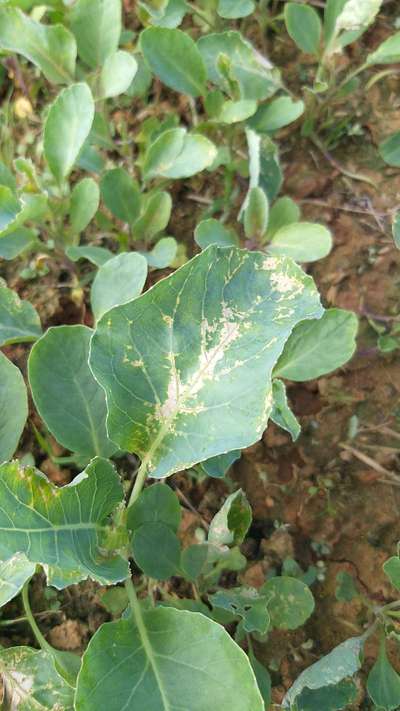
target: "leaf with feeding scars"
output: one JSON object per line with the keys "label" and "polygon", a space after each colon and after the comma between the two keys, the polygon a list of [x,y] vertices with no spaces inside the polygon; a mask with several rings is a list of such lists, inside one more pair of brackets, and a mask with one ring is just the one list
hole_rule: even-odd
{"label": "leaf with feeding scars", "polygon": [[208,541],[213,544],[220,546],[235,545],[239,545],[243,542],[252,522],[252,512],[246,496],[240,488],[229,495],[220,509],[215,515],[211,521],[208,535]]}
{"label": "leaf with feeding scars", "polygon": [[295,324],[304,319],[320,317],[323,312],[314,282],[292,260],[239,249],[211,246],[170,276],[130,303],[116,307],[100,320],[91,342],[90,366],[96,379],[106,392],[108,412],[107,424],[109,435],[121,448],[139,454],[150,477],[162,478],[213,456],[249,446],[260,437],[266,426],[272,405],[271,372]]}
{"label": "leaf with feeding scars", "polygon": [[213,709],[235,711],[260,711],[264,708],[250,664],[245,654],[233,641],[223,627],[199,613],[163,607],[145,611],[137,626],[131,619],[104,624],[95,634],[84,655],[78,682],[75,703],[76,711],[96,711],[105,707],[110,711],[145,711],[209,711]]}
{"label": "leaf with feeding scars", "polygon": [[262,595],[254,588],[250,587],[238,587],[240,588],[222,589],[213,594],[208,596],[210,602],[213,608],[222,609],[230,612],[242,618],[244,630],[249,633],[256,631],[261,634],[265,634],[269,627],[270,619],[267,607],[268,601],[268,596]]}
{"label": "leaf with feeding scars", "polygon": [[0,561],[0,607],[2,607],[16,596],[21,590],[26,581],[31,578],[35,571],[35,565],[29,561],[24,554],[18,553],[6,561]]}
{"label": "leaf with feeding scars", "polygon": [[123,489],[116,471],[110,462],[96,457],[71,484],[60,488],[48,481],[44,474],[33,467],[24,467],[17,461],[0,465],[0,558],[6,560],[18,552],[24,553],[30,562],[43,565],[47,574],[48,584],[60,589],[90,577],[104,585],[123,581],[128,575],[128,563],[117,554],[105,554],[101,547],[105,545],[109,531],[108,518],[123,499]]}
{"label": "leaf with feeding scars", "polygon": [[306,688],[312,690],[330,686],[335,686],[343,680],[352,676],[359,670],[361,665],[360,656],[361,651],[366,637],[352,637],[335,647],[332,651],[304,670],[289,689],[283,700],[283,708],[286,709],[292,708],[298,697]]}
{"label": "leaf with feeding scars", "polygon": [[15,647],[0,650],[0,674],[3,681],[4,689],[3,708],[18,711],[73,711],[73,703],[74,689],[60,676],[55,667],[54,661],[48,652],[27,647]]}

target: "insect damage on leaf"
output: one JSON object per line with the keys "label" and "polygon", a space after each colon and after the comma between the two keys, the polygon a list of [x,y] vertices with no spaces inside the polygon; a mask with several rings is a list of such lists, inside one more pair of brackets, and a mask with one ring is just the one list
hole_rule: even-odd
{"label": "insect damage on leaf", "polygon": [[321,316],[322,311],[314,284],[291,260],[283,257],[271,257],[238,249],[212,246],[142,296],[127,304],[113,309],[101,319],[92,339],[90,363],[94,376],[105,390],[108,404],[108,432],[120,447],[139,454],[144,461],[151,476],[163,477],[206,459],[254,443],[265,428],[272,407],[271,371],[294,325],[301,320]]}
{"label": "insect damage on leaf", "polygon": [[21,467],[18,462],[5,463],[0,468],[0,558],[7,560],[17,552],[23,552],[32,563],[42,564],[46,571],[49,584],[59,588],[76,583],[89,577],[103,583],[117,582],[126,579],[128,572],[127,562],[117,554],[109,555],[102,549],[108,533],[108,518],[123,498],[123,491],[118,476],[111,463],[104,459],[96,458],[88,466],[71,484],[60,488],[50,483],[44,475],[33,467]]}

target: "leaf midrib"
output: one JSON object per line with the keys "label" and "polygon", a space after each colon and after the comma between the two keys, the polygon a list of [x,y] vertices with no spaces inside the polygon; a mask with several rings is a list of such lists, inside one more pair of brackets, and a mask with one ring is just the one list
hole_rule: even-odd
{"label": "leaf midrib", "polygon": [[141,642],[149,663],[151,667],[157,683],[163,705],[163,711],[173,711],[168,699],[164,688],[162,679],[159,672],[156,659],[143,617],[139,602],[135,595],[130,594],[130,588],[128,588],[128,594],[133,615]]}

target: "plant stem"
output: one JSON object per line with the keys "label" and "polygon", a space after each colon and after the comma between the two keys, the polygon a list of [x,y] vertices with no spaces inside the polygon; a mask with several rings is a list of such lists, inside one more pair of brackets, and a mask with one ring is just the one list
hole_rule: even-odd
{"label": "plant stem", "polygon": [[365,91],[367,91],[372,88],[373,85],[379,81],[387,76],[393,75],[399,73],[399,69],[394,67],[390,67],[390,68],[381,71],[376,74],[375,73],[366,84],[365,87]]}
{"label": "plant stem", "polygon": [[326,159],[341,173],[348,178],[359,181],[365,182],[376,188],[374,181],[367,176],[349,171],[342,166],[327,150],[322,142],[314,132],[308,137],[321,152]]}
{"label": "plant stem", "polygon": [[147,461],[143,461],[138,470],[134,484],[128,503],[128,507],[134,504],[138,498],[141,492],[145,482],[147,475]]}
{"label": "plant stem", "polygon": [[26,618],[30,625],[37,642],[42,650],[47,651],[53,652],[52,648],[42,634],[37,624],[32,611],[29,600],[29,579],[25,584],[22,589],[22,597],[23,605],[25,612]]}
{"label": "plant stem", "polygon": [[[24,623],[29,622],[28,617],[24,616],[20,616],[20,617],[8,620],[0,620],[0,627],[12,626],[16,624]],[[34,617],[38,618],[42,618],[48,617],[53,615],[57,615],[64,614],[60,610],[56,610],[52,611],[51,610],[45,611],[38,613],[34,613]]]}

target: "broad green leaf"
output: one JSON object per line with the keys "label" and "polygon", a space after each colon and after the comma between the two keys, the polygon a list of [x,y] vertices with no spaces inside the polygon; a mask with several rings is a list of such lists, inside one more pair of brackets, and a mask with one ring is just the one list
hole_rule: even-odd
{"label": "broad green leaf", "polygon": [[125,51],[119,50],[107,57],[102,68],[100,78],[100,94],[101,98],[111,98],[123,93],[129,88],[137,71],[138,65],[133,55]]}
{"label": "broad green leaf", "polygon": [[230,229],[214,218],[210,218],[200,222],[197,226],[194,233],[194,240],[201,247],[202,251],[212,244],[224,247],[236,246],[238,243],[237,235]]}
{"label": "broad green leaf", "polygon": [[272,684],[270,675],[267,669],[259,662],[251,651],[249,651],[249,659],[256,678],[257,684],[264,702],[265,706],[268,710],[271,703],[271,690]]}
{"label": "broad green leaf", "polygon": [[180,25],[186,13],[188,12],[189,8],[185,0],[169,0],[161,18],[160,19],[152,18],[152,24],[157,26],[169,28],[175,28]]}
{"label": "broad green leaf", "polygon": [[384,563],[383,568],[384,571],[393,586],[400,590],[400,558],[397,556],[393,556]]}
{"label": "broad green leaf", "polygon": [[76,38],[79,55],[88,66],[94,69],[103,65],[107,58],[117,50],[121,31],[121,0],[77,0],[72,9],[70,18],[72,30]]}
{"label": "broad green leaf", "polygon": [[158,580],[165,580],[179,573],[180,555],[180,542],[174,531],[162,522],[149,522],[142,525],[134,531],[132,539],[132,553],[135,562],[145,575]]}
{"label": "broad green leaf", "polygon": [[244,213],[244,226],[246,237],[249,239],[254,239],[259,243],[267,229],[269,213],[269,205],[268,200],[262,188],[258,187],[252,187],[249,192],[247,204]]}
{"label": "broad green leaf", "polygon": [[91,178],[84,178],[74,186],[71,196],[70,211],[70,229],[73,234],[78,234],[86,228],[96,213],[99,205],[100,194],[98,184]]}
{"label": "broad green leaf", "polygon": [[400,131],[397,131],[379,144],[379,152],[382,158],[389,166],[398,167],[400,166]]}
{"label": "broad green leaf", "polygon": [[313,596],[308,586],[298,579],[286,576],[270,578],[262,587],[260,591],[269,598],[268,607],[272,627],[287,630],[295,629],[303,625],[313,612],[315,605]]}
{"label": "broad green leaf", "polygon": [[[400,212],[396,212],[393,218],[392,227],[392,231],[393,239],[394,243],[398,250],[399,248],[400,250]],[[1,241],[0,243],[0,250],[1,248]]]}
{"label": "broad green leaf", "polygon": [[94,116],[94,101],[88,85],[84,83],[72,85],[61,92],[51,106],[44,127],[44,154],[52,173],[59,183],[69,175],[87,137],[91,128]]}
{"label": "broad green leaf", "polygon": [[127,522],[128,527],[133,531],[137,529],[144,524],[151,523],[161,523],[170,528],[173,532],[177,532],[181,518],[181,509],[177,496],[167,484],[158,483],[144,489],[140,496],[133,505],[129,507],[128,511]]}
{"label": "broad green leaf", "polygon": [[82,325],[51,327],[44,336],[36,343],[31,352],[28,365],[29,379],[34,402],[39,413],[50,431],[61,444],[72,451],[90,457],[97,455],[109,457],[118,449],[109,439],[106,430],[106,404],[104,392],[94,379],[88,365],[89,346],[92,330]]}
{"label": "broad green leaf", "polygon": [[331,652],[303,671],[286,694],[283,703],[283,708],[290,708],[295,702],[304,689],[320,689],[330,686],[333,688],[343,680],[354,675],[361,667],[360,655],[364,642],[364,637],[354,637],[348,639],[333,649]]}
{"label": "broad green leaf", "polygon": [[[0,561],[0,607],[2,607],[19,594],[26,581],[30,579],[35,572],[35,565],[29,561],[24,554],[18,553],[6,561]],[[0,666],[1,669],[1,661]]]}
{"label": "broad green leaf", "polygon": [[281,228],[294,223],[298,223],[300,219],[300,209],[296,203],[290,198],[285,196],[278,199],[272,206],[270,210],[267,234],[268,239],[273,237]]}
{"label": "broad green leaf", "polygon": [[30,648],[26,647],[13,647],[0,650],[0,672],[4,686],[3,708],[21,711],[73,711],[74,690],[58,673],[51,655],[47,652]]}
{"label": "broad green leaf", "polygon": [[0,352],[0,462],[6,461],[12,457],[16,449],[25,425],[28,414],[28,403],[26,387],[23,377],[20,371],[4,354]]}
{"label": "broad green leaf", "polygon": [[294,2],[286,2],[284,7],[286,28],[290,36],[299,48],[305,53],[318,54],[320,44],[322,29],[321,21],[317,11],[312,7]]}
{"label": "broad green leaf", "polygon": [[387,656],[386,649],[386,641],[383,639],[381,643],[378,658],[371,670],[368,676],[367,683],[368,694],[373,701],[377,708],[386,711],[393,711],[399,708],[400,698],[400,676],[392,666]]}
{"label": "broad green leaf", "polygon": [[181,573],[189,581],[194,582],[203,572],[209,558],[209,552],[210,546],[206,543],[202,544],[194,544],[189,546],[182,551],[181,560]]}
{"label": "broad green leaf", "polygon": [[243,100],[235,101],[229,100],[224,102],[221,106],[218,114],[214,117],[217,122],[222,123],[231,124],[241,122],[253,116],[257,108],[257,101],[245,99]]}
{"label": "broad green leaf", "polygon": [[83,245],[81,246],[75,246],[67,247],[66,254],[68,258],[75,262],[81,259],[86,259],[95,265],[99,267],[104,264],[114,256],[108,249],[100,247],[88,245]]}
{"label": "broad green leaf", "polygon": [[79,676],[75,703],[77,711],[96,711],[101,708],[106,697],[108,711],[134,711],[141,709],[148,711],[170,711],[174,710],[207,711],[211,709],[228,709],[232,711],[263,711],[263,704],[257,688],[255,678],[245,654],[233,641],[221,626],[201,614],[164,607],[159,607],[145,612],[137,627],[132,620],[122,620],[104,625],[95,633],[83,657],[82,669]]}
{"label": "broad green leaf", "polygon": [[400,32],[397,32],[392,35],[381,44],[380,44],[376,50],[367,56],[367,63],[371,65],[376,64],[388,64],[400,62]]}
{"label": "broad green leaf", "polygon": [[24,467],[17,462],[5,463],[0,466],[0,558],[5,560],[19,552],[24,553],[30,562],[45,566],[48,584],[60,589],[89,577],[103,584],[110,584],[124,580],[128,574],[128,564],[123,558],[106,550],[109,517],[123,499],[123,489],[116,471],[110,462],[97,457],[88,466],[71,484],[60,488],[49,482],[45,475],[33,467]]}
{"label": "broad green leaf", "polygon": [[[240,94],[232,96],[235,100],[239,99],[252,100],[261,100],[273,95],[279,87],[279,79],[268,60],[260,55],[253,47],[239,32],[233,31],[219,33],[212,33],[200,38],[197,44],[207,69],[208,79],[229,94]],[[221,71],[221,57],[223,62],[224,71]]]}
{"label": "broad green leaf", "polygon": [[107,207],[116,217],[124,222],[131,224],[138,218],[140,209],[140,192],[137,184],[122,167],[110,170],[105,173],[101,181],[101,195]]}
{"label": "broad green leaf", "polygon": [[133,238],[146,242],[151,242],[157,234],[165,230],[170,220],[172,205],[171,197],[168,192],[160,191],[150,195],[147,200],[144,207],[143,213],[132,226],[132,234]]}
{"label": "broad green leaf", "polygon": [[250,633],[255,631],[261,634],[265,634],[269,628],[270,620],[267,607],[268,597],[264,595],[260,595],[256,589],[243,587],[244,588],[222,589],[213,594],[208,596],[210,602],[213,607],[219,608],[227,610],[243,619],[243,627],[246,632]]}
{"label": "broad green leaf", "polygon": [[182,128],[174,128],[162,132],[152,143],[148,146],[143,167],[144,176],[158,175],[165,168],[169,169],[183,149],[185,138],[187,134],[186,129]]}
{"label": "broad green leaf", "polygon": [[255,8],[254,0],[219,0],[218,3],[217,11],[220,17],[227,19],[236,19],[245,17],[251,14]]}
{"label": "broad green leaf", "polygon": [[240,545],[243,541],[248,531],[252,521],[252,515],[251,508],[245,495],[241,489],[239,489],[228,496],[223,505],[211,521],[208,536],[208,541],[213,544],[220,546],[225,545]]}
{"label": "broad green leaf", "polygon": [[335,685],[331,684],[325,687],[318,689],[311,689],[305,688],[296,699],[296,711],[333,711],[340,711],[348,708],[348,704],[354,703],[358,695],[358,689],[352,680],[344,680]]}
{"label": "broad green leaf", "polygon": [[[173,237],[165,237],[160,239],[150,252],[143,253],[147,261],[150,268],[161,269],[171,266],[177,256],[178,245],[176,241]],[[0,249],[1,247],[1,241],[0,243]]]}
{"label": "broad green leaf", "polygon": [[274,235],[268,244],[267,249],[269,253],[292,257],[295,261],[302,262],[312,262],[323,258],[328,255],[332,248],[332,237],[330,232],[325,226],[314,223],[299,222],[290,224],[280,228]]}
{"label": "broad green leaf", "polygon": [[37,232],[31,229],[22,227],[10,233],[0,239],[0,258],[8,260],[12,260],[26,251],[36,243],[37,239]]}
{"label": "broad green leaf", "polygon": [[341,309],[327,309],[321,319],[303,323],[296,326],[285,346],[284,351],[274,370],[274,376],[296,381],[310,380],[330,372],[342,366],[351,358],[355,351],[358,326],[358,320],[355,313]]}
{"label": "broad green leaf", "polygon": [[100,320],[92,341],[90,365],[97,380],[106,391],[108,403],[108,430],[111,438],[123,449],[137,453],[143,460],[150,476],[160,478],[227,451],[243,448],[256,441],[265,429],[272,405],[271,372],[295,324],[301,320],[321,316],[322,310],[313,280],[290,260],[265,256],[261,253],[211,246],[143,295],[126,305],[117,307]]}
{"label": "broad green leaf", "polygon": [[99,268],[91,288],[91,305],[96,321],[100,319],[103,315],[115,306],[125,304],[140,295],[146,282],[148,266],[147,261],[141,254],[133,252],[126,252],[114,256]]}
{"label": "broad green leaf", "polygon": [[184,128],[175,128],[163,132],[150,146],[147,152],[144,165],[144,173],[146,180],[157,176],[174,179],[187,178],[211,166],[217,154],[217,149],[211,141],[201,134],[188,134]]}
{"label": "broad green leaf", "polygon": [[154,74],[159,77],[165,85],[181,93],[195,97],[206,94],[206,70],[201,56],[195,43],[188,34],[178,29],[172,29],[157,27],[150,27],[142,32],[140,38],[140,46],[146,61]]}
{"label": "broad green leaf", "polygon": [[201,462],[201,467],[208,476],[215,478],[223,478],[234,462],[240,458],[241,454],[241,450],[234,450],[230,452],[216,456]]}
{"label": "broad green leaf", "polygon": [[17,293],[13,290],[6,287],[0,286],[0,344],[1,346],[24,342],[31,342],[37,340],[42,334],[40,319],[34,307],[30,302],[20,299]]}
{"label": "broad green leaf", "polygon": [[18,8],[0,8],[0,49],[20,54],[37,66],[49,81],[58,84],[69,84],[73,79],[75,71],[76,54],[77,50],[75,40],[72,34],[62,25],[45,25],[38,22],[25,15]]}
{"label": "broad green leaf", "polygon": [[[283,96],[272,100],[270,103],[261,106],[248,122],[248,124],[251,128],[259,133],[272,133],[297,120],[304,112],[304,102],[301,100],[294,100],[288,96]],[[307,9],[306,5],[298,5],[299,8],[303,7]]]}
{"label": "broad green leaf", "polygon": [[273,407],[270,418],[273,422],[290,433],[293,441],[296,441],[301,431],[300,425],[297,419],[290,409],[287,398],[285,385],[282,381],[275,379],[273,381]]}

